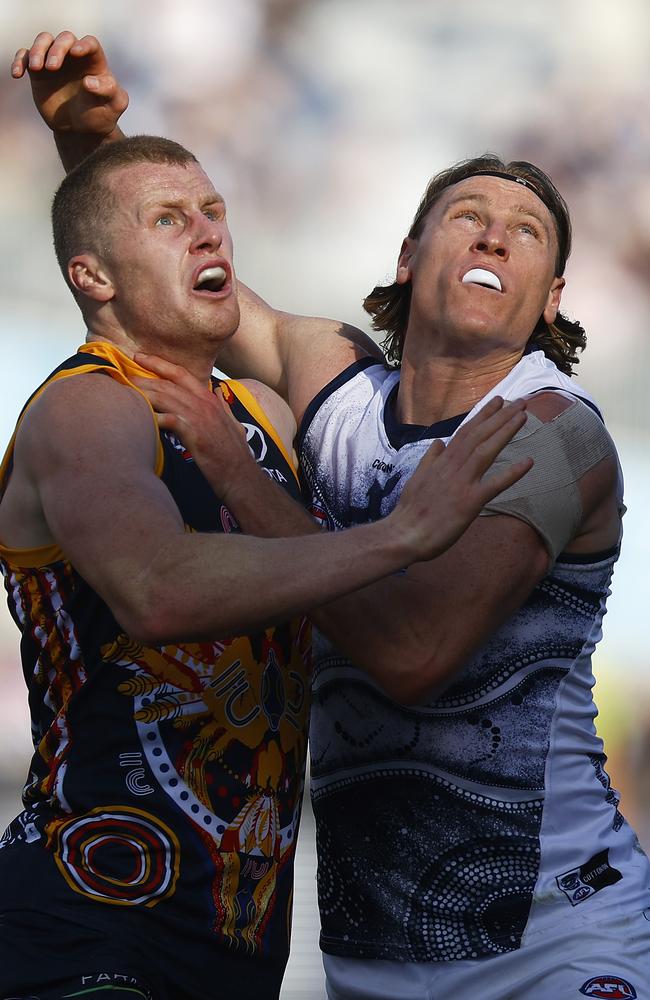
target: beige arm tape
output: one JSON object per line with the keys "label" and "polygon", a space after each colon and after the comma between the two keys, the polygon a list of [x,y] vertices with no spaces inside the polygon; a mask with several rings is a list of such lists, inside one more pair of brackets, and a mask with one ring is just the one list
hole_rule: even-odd
{"label": "beige arm tape", "polygon": [[600,418],[585,404],[577,401],[546,424],[530,412],[524,426],[504,449],[492,466],[487,476],[528,457],[533,457],[535,465],[522,479],[498,495],[482,509],[481,515],[504,514],[516,517],[532,526],[541,536],[553,561],[575,535],[582,519],[582,506],[578,480],[604,458],[616,455],[615,447]]}

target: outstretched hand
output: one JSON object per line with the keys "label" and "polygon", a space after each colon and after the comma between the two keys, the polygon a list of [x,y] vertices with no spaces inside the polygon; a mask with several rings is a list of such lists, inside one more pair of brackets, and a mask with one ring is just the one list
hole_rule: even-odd
{"label": "outstretched hand", "polygon": [[422,459],[416,471],[405,487],[394,513],[406,519],[414,531],[414,539],[418,552],[413,561],[427,560],[439,555],[456,541],[490,500],[523,477],[533,465],[532,459],[525,459],[497,473],[485,476],[495,459],[526,421],[525,402],[520,399],[506,405],[501,397],[495,397],[457,432],[446,447],[441,441],[434,441]]}
{"label": "outstretched hand", "polygon": [[62,31],[56,37],[46,32],[39,33],[29,49],[23,47],[17,51],[11,66],[12,78],[17,79],[29,75],[35,105],[47,125],[55,132],[89,133],[100,138],[107,137],[116,130],[119,117],[128,106],[128,95],[113,76],[99,41],[92,34],[79,39],[70,31]]}

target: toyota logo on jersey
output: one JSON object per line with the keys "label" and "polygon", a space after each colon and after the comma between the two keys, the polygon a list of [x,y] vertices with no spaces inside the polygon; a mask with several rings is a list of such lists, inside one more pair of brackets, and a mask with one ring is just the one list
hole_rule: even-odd
{"label": "toyota logo on jersey", "polygon": [[252,454],[256,462],[261,463],[267,455],[268,447],[263,432],[255,425],[241,421],[246,433],[246,439]]}
{"label": "toyota logo on jersey", "polygon": [[579,992],[588,997],[603,998],[603,1000],[635,1000],[637,993],[634,987],[627,981],[617,976],[607,975],[601,975],[591,979],[583,984]]}

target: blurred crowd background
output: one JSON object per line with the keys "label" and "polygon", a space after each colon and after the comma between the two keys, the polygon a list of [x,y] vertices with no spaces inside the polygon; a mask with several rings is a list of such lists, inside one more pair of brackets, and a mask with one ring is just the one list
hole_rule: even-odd
{"label": "blurred crowd background", "polygon": [[[650,304],[650,11],[647,0],[546,0],[536,3],[507,0],[273,0],[49,0],[47,5],[0,0],[0,62],[0,128],[4,146],[0,164],[0,336],[2,345],[0,437],[5,448],[19,407],[38,382],[85,338],[81,318],[58,272],[49,240],[49,202],[61,174],[51,137],[32,108],[28,83],[11,81],[8,70],[13,52],[43,30],[98,34],[132,102],[123,120],[124,131],[166,134],[192,148],[228,202],[239,276],[273,303],[290,311],[339,317],[368,328],[360,300],[393,270],[401,242],[429,176],[453,161],[488,150],[535,161],[553,177],[572,209],[575,237],[563,307],[586,327],[589,341],[577,375],[599,400],[620,450],[627,486],[624,548],[596,662],[599,732],[605,737],[613,782],[623,793],[623,812],[635,824],[646,848],[650,847],[650,694],[646,642],[650,540],[644,517],[650,500],[647,399],[650,382],[647,322]],[[29,735],[15,626],[0,608],[0,754],[0,826],[16,809],[29,753]],[[301,849],[294,956],[284,995],[317,1000],[323,995],[314,937],[313,828],[308,816]]]}

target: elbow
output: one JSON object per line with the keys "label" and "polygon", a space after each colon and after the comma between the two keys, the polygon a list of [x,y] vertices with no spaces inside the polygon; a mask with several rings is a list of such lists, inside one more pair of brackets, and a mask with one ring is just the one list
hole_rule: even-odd
{"label": "elbow", "polygon": [[383,693],[393,702],[404,707],[414,706],[423,702],[426,698],[426,687],[418,682],[416,675],[409,672],[402,672],[391,677],[382,677],[378,682]]}
{"label": "elbow", "polygon": [[126,634],[136,642],[146,646],[160,647],[166,645],[193,642],[213,642],[218,639],[240,635],[255,629],[267,627],[269,623],[263,618],[252,620],[249,611],[239,603],[227,601],[211,601],[207,606],[180,587],[151,581],[135,591],[131,589],[131,600],[122,595],[118,605],[111,608],[116,619]]}
{"label": "elbow", "polygon": [[454,673],[462,664],[447,662],[440,656],[433,658],[428,656],[410,661],[408,668],[379,682],[383,691],[392,701],[404,707],[415,707],[438,697],[450,682]]}
{"label": "elbow", "polygon": [[402,707],[416,707],[424,704],[431,700],[436,694],[439,689],[439,685],[434,682],[430,684],[411,681],[400,685],[382,685],[384,691],[391,700]]}
{"label": "elbow", "polygon": [[180,641],[181,637],[173,619],[169,616],[158,606],[147,606],[144,602],[137,605],[114,610],[114,615],[118,623],[130,639],[141,645],[154,647],[168,644],[174,640]]}
{"label": "elbow", "polygon": [[201,639],[188,617],[181,593],[169,594],[165,588],[157,587],[153,581],[144,582],[136,588],[131,588],[128,594],[121,594],[111,609],[119,625],[132,640],[144,646],[157,647],[172,643]]}

